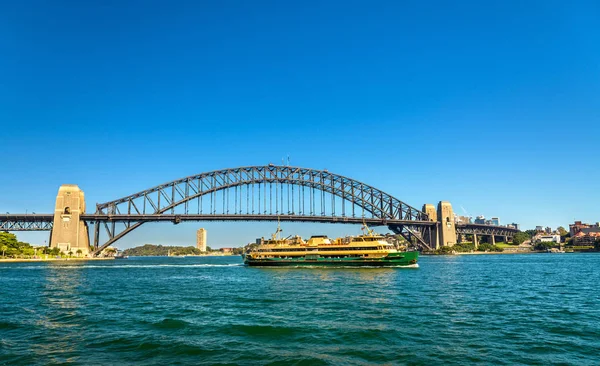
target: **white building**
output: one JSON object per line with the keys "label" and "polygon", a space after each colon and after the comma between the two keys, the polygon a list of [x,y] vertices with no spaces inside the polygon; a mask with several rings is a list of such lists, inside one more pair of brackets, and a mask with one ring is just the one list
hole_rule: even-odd
{"label": "white building", "polygon": [[535,241],[538,242],[551,242],[560,243],[561,241],[561,236],[559,235],[540,235],[535,237]]}

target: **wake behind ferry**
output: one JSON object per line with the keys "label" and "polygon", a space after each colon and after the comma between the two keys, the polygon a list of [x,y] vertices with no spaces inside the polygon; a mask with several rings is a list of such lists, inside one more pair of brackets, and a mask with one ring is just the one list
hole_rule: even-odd
{"label": "wake behind ferry", "polygon": [[407,267],[417,267],[418,251],[400,251],[392,244],[388,243],[382,235],[376,234],[364,224],[363,229],[366,233],[354,237],[331,239],[323,235],[313,236],[305,242],[301,237],[297,236],[290,238],[279,238],[281,230],[278,225],[277,231],[272,236],[270,240],[265,240],[260,244],[250,248],[243,256],[245,264],[249,266],[341,266],[374,267],[394,266]]}

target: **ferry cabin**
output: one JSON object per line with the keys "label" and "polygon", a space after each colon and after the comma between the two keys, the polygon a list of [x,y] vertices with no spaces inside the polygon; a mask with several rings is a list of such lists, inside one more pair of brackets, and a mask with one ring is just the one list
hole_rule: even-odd
{"label": "ferry cabin", "polygon": [[334,259],[343,258],[384,258],[391,253],[396,253],[397,251],[393,245],[385,241],[382,236],[360,236],[351,238],[330,240],[327,236],[312,236],[306,243],[297,237],[287,242],[283,240],[274,241],[269,239],[250,253],[253,259],[292,259],[303,257],[307,259],[318,258],[330,258]]}

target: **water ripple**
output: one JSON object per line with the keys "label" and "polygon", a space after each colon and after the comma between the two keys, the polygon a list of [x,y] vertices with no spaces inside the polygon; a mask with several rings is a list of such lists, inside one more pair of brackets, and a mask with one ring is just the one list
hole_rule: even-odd
{"label": "water ripple", "polygon": [[13,263],[0,265],[0,324],[0,365],[63,364],[223,364],[295,365],[498,364],[557,364],[580,365],[597,364],[600,337],[600,255],[594,254],[560,255],[463,256],[422,258],[420,268],[405,270],[389,268],[249,268],[242,266],[239,257],[201,258],[131,258],[125,261],[54,263]]}

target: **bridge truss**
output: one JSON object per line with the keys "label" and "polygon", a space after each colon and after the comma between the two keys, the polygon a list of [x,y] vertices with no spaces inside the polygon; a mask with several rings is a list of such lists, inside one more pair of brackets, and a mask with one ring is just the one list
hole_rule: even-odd
{"label": "bridge truss", "polygon": [[[96,213],[92,215],[82,215],[82,219],[94,224],[93,244],[97,253],[148,221],[171,221],[175,223],[190,220],[275,220],[350,223],[365,222],[372,225],[386,225],[393,231],[418,246],[430,249],[436,223],[429,220],[426,214],[384,192],[364,183],[323,170],[316,170],[296,167],[267,165],[227,169],[198,174],[170,182],[112,201],[97,205]],[[102,227],[106,238],[103,243],[100,237]]]}
{"label": "bridge truss", "polygon": [[465,234],[488,235],[512,237],[520,230],[512,228],[500,226],[496,226],[480,224],[464,224],[460,225],[456,225],[456,230],[457,234]]}
{"label": "bridge truss", "polygon": [[0,215],[0,231],[51,231],[53,224],[53,215],[47,214],[7,214],[5,215]]}

